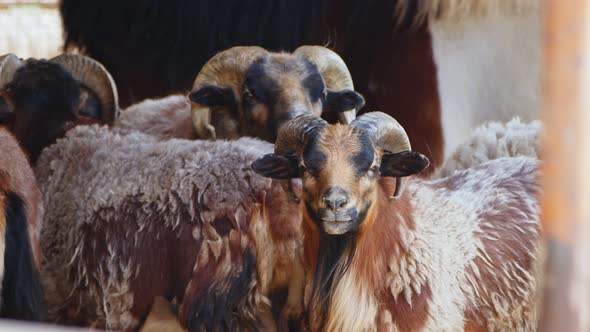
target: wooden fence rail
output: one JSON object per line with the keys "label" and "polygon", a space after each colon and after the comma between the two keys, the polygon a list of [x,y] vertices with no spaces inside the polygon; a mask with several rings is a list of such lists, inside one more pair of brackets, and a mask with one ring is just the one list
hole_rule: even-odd
{"label": "wooden fence rail", "polygon": [[545,280],[546,285],[540,327],[540,331],[590,331],[590,52],[590,0],[545,0],[545,39],[543,115],[545,126],[543,141],[543,194],[541,198],[543,225],[547,242],[547,260]]}

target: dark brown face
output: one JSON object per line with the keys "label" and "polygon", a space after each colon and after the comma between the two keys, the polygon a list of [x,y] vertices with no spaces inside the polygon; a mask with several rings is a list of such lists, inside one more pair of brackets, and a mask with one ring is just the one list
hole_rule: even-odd
{"label": "dark brown face", "polygon": [[361,129],[338,124],[326,126],[309,135],[301,156],[295,159],[293,157],[270,154],[256,161],[252,166],[258,174],[277,179],[300,177],[302,181],[304,205],[308,216],[324,234],[337,235],[360,231],[369,212],[376,201],[378,180],[382,176],[402,177],[418,173],[428,166],[428,160],[417,152],[407,151],[395,154],[385,153],[375,147],[369,135]]}
{"label": "dark brown face", "polygon": [[191,93],[190,98],[193,102],[207,106],[212,108],[211,123],[216,129],[218,138],[236,138],[242,136],[253,136],[272,142],[276,140],[278,130],[283,123],[300,114],[310,113],[319,116],[324,112],[336,113],[361,107],[364,103],[362,96],[352,90],[330,91],[326,88],[324,80],[317,67],[305,57],[282,53],[276,54],[272,53],[262,56],[252,63],[246,72],[241,83],[236,82],[236,86],[230,87],[206,86]]}
{"label": "dark brown face", "polygon": [[94,95],[88,92],[64,69],[60,65],[46,61],[28,60],[23,66],[17,70],[11,82],[1,88],[0,99],[0,125],[4,125],[9,128],[29,155],[30,160],[34,163],[43,149],[65,135],[66,131],[78,124],[94,122],[85,115],[91,116],[95,113],[100,115],[100,105]]}
{"label": "dark brown face", "polygon": [[278,127],[289,119],[299,114],[310,113],[320,116],[322,112],[322,105],[328,94],[323,79],[316,66],[306,59],[285,54],[277,54],[272,56],[265,56],[254,62],[246,73],[241,100],[241,107],[244,124],[244,135],[251,136],[258,136],[269,141],[275,141]]}

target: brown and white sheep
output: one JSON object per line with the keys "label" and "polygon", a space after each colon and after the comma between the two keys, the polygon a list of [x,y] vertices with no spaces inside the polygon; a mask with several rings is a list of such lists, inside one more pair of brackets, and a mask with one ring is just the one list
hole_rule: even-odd
{"label": "brown and white sheep", "polygon": [[391,331],[504,330],[530,330],[536,327],[541,252],[538,195],[538,160],[526,157],[501,158],[455,173],[449,177],[434,181],[403,178],[420,172],[429,165],[424,155],[412,151],[405,131],[394,119],[383,113],[374,112],[362,115],[348,126],[331,124],[310,115],[297,117],[282,128],[273,153],[260,158],[252,166],[257,173],[272,178],[301,178],[304,222],[306,268],[309,272],[305,299],[310,330],[346,331],[383,330]]}
{"label": "brown and white sheep", "polygon": [[291,287],[284,312],[286,316],[301,313],[303,280],[300,228],[302,218],[297,206],[280,186],[251,172],[249,166],[259,155],[271,151],[273,145],[247,137],[234,141],[216,141],[162,140],[138,132],[80,125],[42,153],[36,170],[47,208],[41,240],[45,261],[42,271],[50,320],[60,323],[120,330],[136,330],[148,313],[156,296],[178,301],[180,322],[191,331],[241,328],[255,330],[276,328],[269,301],[274,292]]}
{"label": "brown and white sheep", "polygon": [[357,109],[364,105],[364,98],[354,91],[352,78],[345,63],[335,52],[320,46],[301,46],[292,53],[273,53],[259,47],[242,47],[238,46],[218,53],[207,62],[196,77],[191,94],[193,123],[201,137],[235,138],[242,136],[255,136],[274,143],[279,126],[299,114],[310,113],[320,116],[323,112],[337,113],[343,123],[349,123],[355,118]]}
{"label": "brown and white sheep", "polygon": [[43,299],[43,293],[39,276],[41,260],[39,246],[39,234],[42,222],[43,208],[41,195],[34,175],[26,156],[13,136],[4,128],[0,126],[0,291],[0,318],[6,318],[38,321],[44,319],[46,314]]}

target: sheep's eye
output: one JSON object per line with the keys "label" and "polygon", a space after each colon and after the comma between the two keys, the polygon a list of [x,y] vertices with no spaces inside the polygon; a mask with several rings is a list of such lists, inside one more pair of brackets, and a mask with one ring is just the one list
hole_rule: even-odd
{"label": "sheep's eye", "polygon": [[304,166],[306,165],[299,165],[299,170],[301,174],[305,173],[307,170],[308,169]]}
{"label": "sheep's eye", "polygon": [[378,165],[375,165],[371,166],[369,170],[368,175],[376,175],[378,173],[379,169]]}
{"label": "sheep's eye", "polygon": [[252,103],[254,101],[255,97],[249,90],[245,90],[242,96],[243,102],[248,103]]}

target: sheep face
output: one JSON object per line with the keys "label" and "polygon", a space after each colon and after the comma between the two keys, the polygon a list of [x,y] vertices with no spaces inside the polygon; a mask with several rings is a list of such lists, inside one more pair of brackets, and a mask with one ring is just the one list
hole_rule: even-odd
{"label": "sheep face", "polygon": [[30,154],[31,159],[35,160],[43,148],[54,142],[57,138],[62,137],[65,133],[78,119],[78,111],[80,103],[80,87],[73,77],[59,65],[45,61],[28,60],[26,64],[17,70],[12,81],[3,88],[2,95],[7,107],[12,109],[11,111],[5,110],[3,114],[7,125],[12,131],[26,151]]}
{"label": "sheep face", "polygon": [[308,220],[312,221],[315,227],[324,234],[333,235],[340,235],[351,232],[362,232],[368,215],[370,215],[378,194],[377,188],[380,177],[403,177],[419,173],[428,166],[428,160],[421,154],[411,151],[391,153],[380,146],[371,131],[360,126],[330,125],[325,124],[313,127],[297,118],[293,126],[282,131],[277,142],[280,150],[282,142],[291,140],[295,137],[303,137],[302,144],[295,155],[291,153],[269,154],[253,163],[252,168],[261,175],[277,179],[294,178],[299,177],[302,181],[302,195]]}
{"label": "sheep face", "polygon": [[366,133],[358,130],[353,130],[341,125],[326,128],[315,137],[312,136],[303,151],[301,160],[302,198],[305,203],[308,219],[313,221],[320,230],[328,234],[338,235],[359,230],[375,200],[378,175],[378,163],[379,157]]}
{"label": "sheep face", "polygon": [[[76,55],[68,55],[49,60],[33,60],[21,61],[12,55],[8,55],[14,58],[16,65],[13,73],[7,73],[11,68],[0,66],[0,78],[4,79],[4,83],[0,80],[0,125],[4,125],[11,130],[21,145],[29,153],[30,160],[34,163],[43,149],[65,135],[66,131],[79,124],[87,124],[101,122],[107,113],[113,113],[112,104],[105,108],[107,98],[101,98],[101,92],[108,90],[96,83],[97,77],[101,78],[92,67],[95,61]],[[110,99],[116,99],[109,90]]]}
{"label": "sheep face", "polygon": [[360,107],[364,102],[361,95],[351,90],[335,91],[327,90],[324,80],[316,65],[302,56],[296,56],[289,54],[265,54],[256,59],[246,71],[243,86],[236,88],[205,87],[196,91],[191,94],[191,101],[219,108],[211,114],[211,123],[217,130],[218,136],[228,138],[236,138],[242,136],[251,136],[274,142],[279,128],[286,121],[300,114],[309,113],[319,116],[324,112],[338,113],[343,111]]}
{"label": "sheep face", "polygon": [[295,58],[287,55],[278,55],[273,57],[263,56],[255,62],[247,71],[240,101],[244,127],[244,134],[248,136],[258,136],[264,140],[275,141],[278,127],[294,115],[309,112],[319,116],[322,112],[322,105],[326,98],[327,93],[323,79],[315,65],[306,59],[299,57]]}
{"label": "sheep face", "polygon": [[322,47],[302,47],[293,53],[271,53],[256,47],[237,47],[225,51],[215,56],[204,66],[196,80],[193,90],[189,96],[192,103],[193,122],[200,138],[216,138],[235,139],[242,136],[253,136],[272,142],[276,140],[278,130],[282,124],[298,115],[307,113],[319,116],[324,112],[341,114],[344,118],[349,120],[354,117],[355,111],[365,103],[361,95],[352,90],[352,81],[345,65],[336,54]]}

